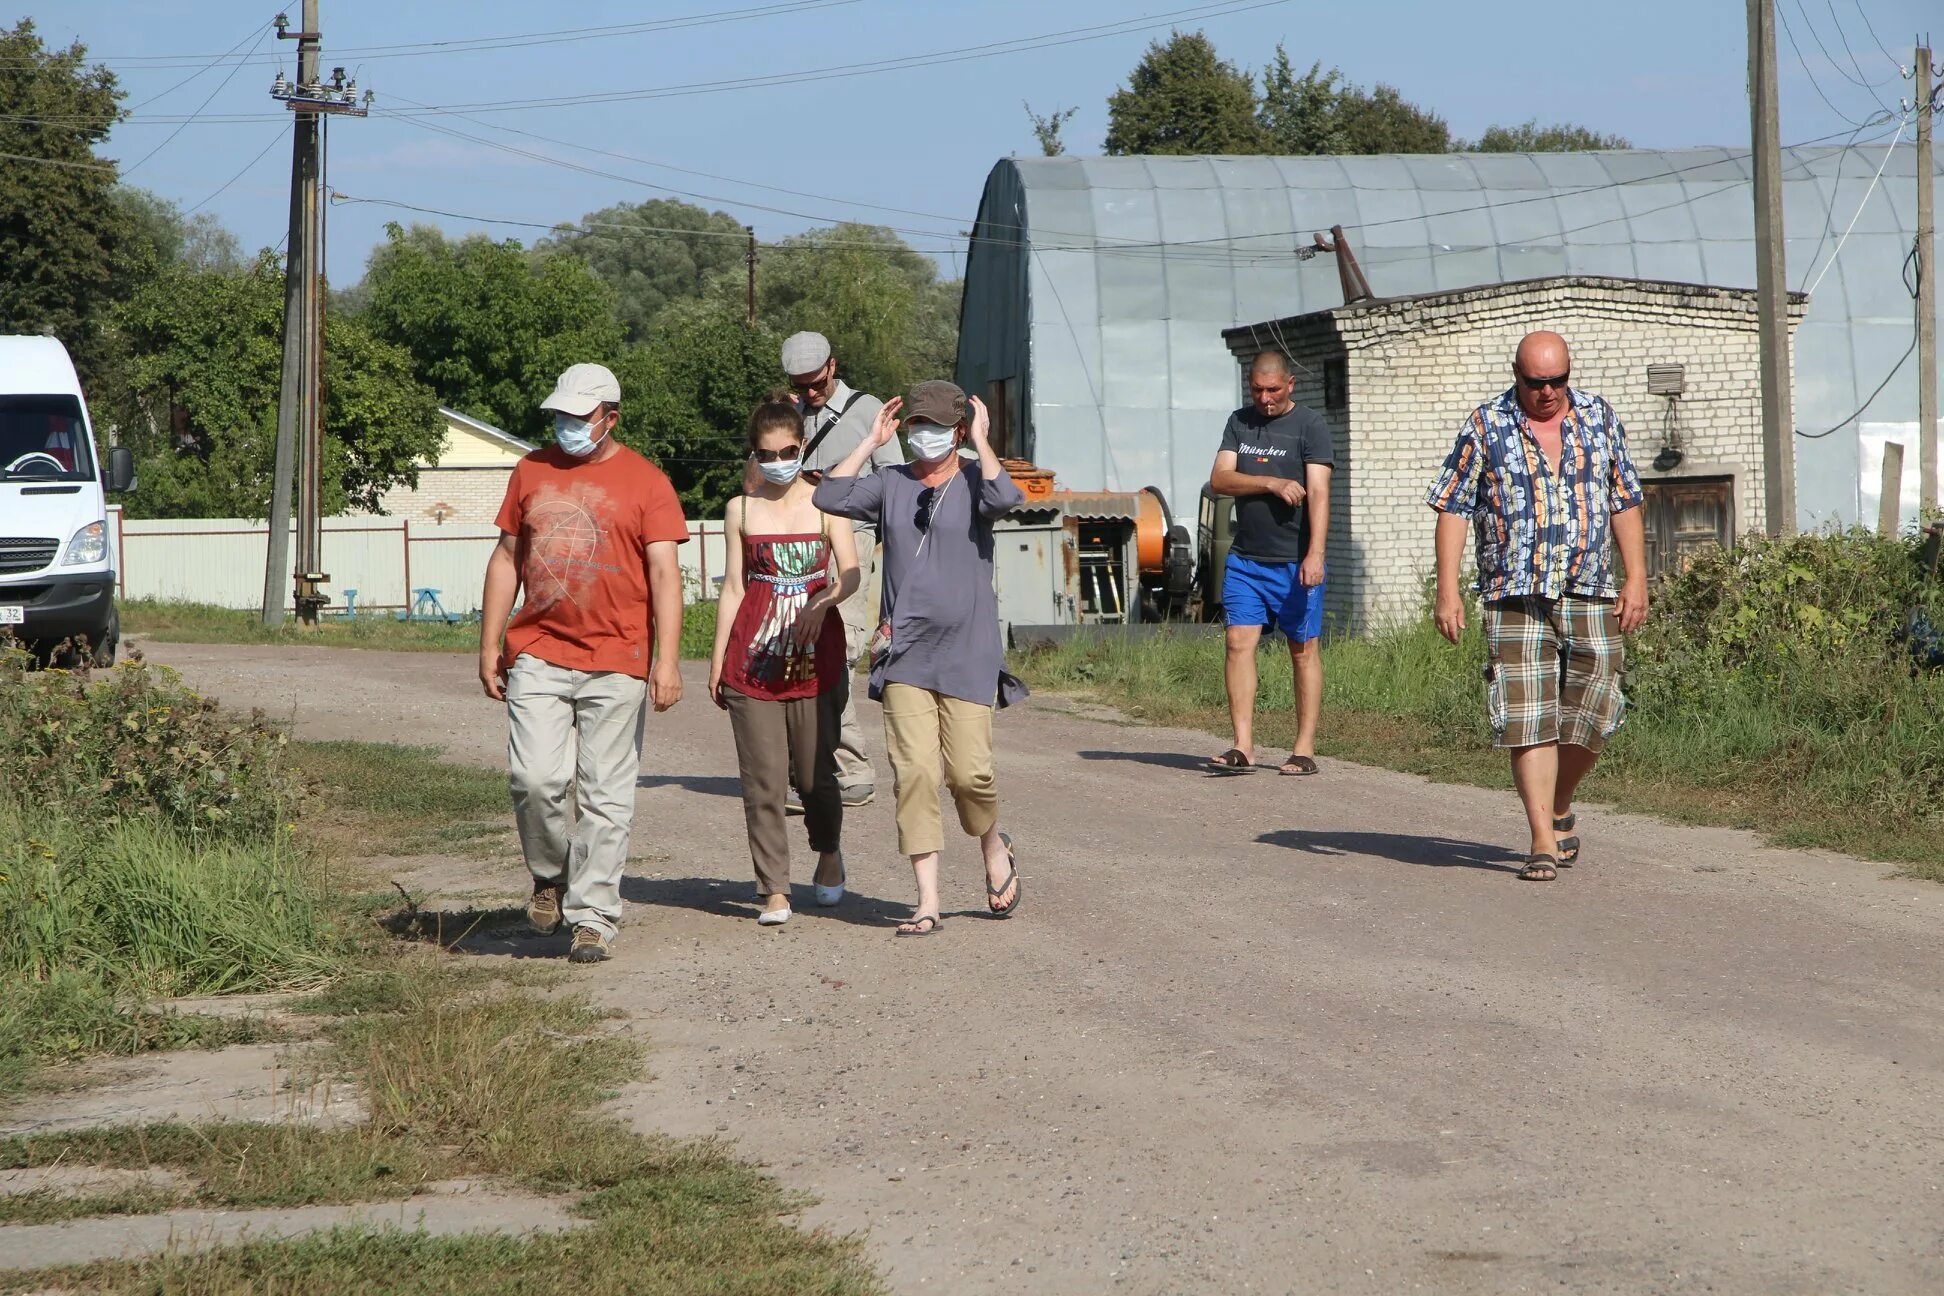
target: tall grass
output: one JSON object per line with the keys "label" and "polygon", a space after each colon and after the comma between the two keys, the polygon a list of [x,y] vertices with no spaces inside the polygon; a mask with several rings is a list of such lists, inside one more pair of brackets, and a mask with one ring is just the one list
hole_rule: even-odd
{"label": "tall grass", "polygon": [[[265,629],[257,613],[189,602],[140,599],[121,604],[123,634],[133,639],[159,642],[302,645],[395,651],[477,653],[480,634],[477,622],[404,621],[387,614],[327,617],[314,629],[302,628],[292,619],[276,630]],[[685,607],[680,655],[684,660],[707,659],[713,646],[716,603],[696,600]]]}
{"label": "tall grass", "polygon": [[[1784,844],[1823,846],[1905,863],[1912,873],[1944,880],[1944,672],[1919,670],[1899,635],[1909,608],[1944,604],[1944,591],[1921,585],[1909,546],[1856,533],[1752,545],[1706,558],[1658,593],[1655,616],[1630,648],[1628,717],[1586,788],[1586,797],[1694,821],[1755,829]],[[1324,754],[1490,786],[1509,786],[1508,766],[1485,722],[1484,646],[1474,618],[1459,646],[1447,645],[1425,618],[1364,638],[1325,642],[1326,703],[1319,745]],[[1081,639],[1023,658],[1019,668],[1040,687],[1094,694],[1145,720],[1224,732],[1223,644],[1217,634]],[[1263,746],[1293,738],[1292,691],[1286,652],[1279,640],[1262,648],[1257,728]]]}
{"label": "tall grass", "polygon": [[165,673],[134,663],[96,674],[29,670],[24,655],[0,651],[0,1023],[0,1089],[16,1087],[36,1060],[234,1040],[248,1033],[207,1019],[157,1013],[145,1005],[158,998],[309,985],[325,979],[341,952],[315,881],[287,825],[300,797],[282,734],[258,719],[230,716]]}
{"label": "tall grass", "polygon": [[140,996],[163,997],[257,990],[320,979],[328,969],[329,929],[298,853],[281,841],[248,844],[191,842],[167,827],[131,820],[94,827],[0,803],[0,979],[41,983],[64,971],[81,973]]}

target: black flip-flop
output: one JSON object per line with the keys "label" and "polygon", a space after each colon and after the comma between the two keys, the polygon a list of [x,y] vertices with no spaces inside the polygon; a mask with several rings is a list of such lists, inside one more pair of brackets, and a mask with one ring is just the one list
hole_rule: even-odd
{"label": "black flip-flop", "polygon": [[[1001,833],[1000,837],[1007,850],[1009,866],[1008,878],[996,888],[988,881],[987,888],[989,909],[993,916],[1001,919],[1010,917],[1018,908],[1023,896],[1023,883],[1019,877],[1012,845],[1012,840],[1008,834]],[[1013,901],[1002,909],[993,903],[1009,889],[1013,888]]]}
{"label": "black flip-flop", "polygon": [[913,926],[924,923],[930,923],[930,926],[921,930],[905,930],[901,928],[894,930],[895,937],[921,937],[933,935],[942,927],[942,916],[935,914],[922,914],[909,921]]}
{"label": "black flip-flop", "polygon": [[1285,776],[1310,776],[1319,773],[1319,768],[1314,758],[1292,752],[1279,769],[1279,774]]}
{"label": "black flip-flop", "polygon": [[[1579,837],[1574,835],[1557,839],[1556,846],[1559,852],[1558,861],[1561,867],[1572,867],[1579,858],[1581,845]],[[1576,828],[1576,814],[1570,814],[1554,819],[1552,825],[1555,833],[1565,832],[1570,833]]]}
{"label": "black flip-flop", "polygon": [[1255,768],[1254,762],[1247,754],[1236,748],[1232,748],[1222,754],[1209,760],[1205,765],[1209,770],[1219,773],[1239,773],[1251,771]]}
{"label": "black flip-flop", "polygon": [[1517,876],[1521,880],[1548,882],[1557,879],[1557,861],[1554,856],[1542,853],[1528,856],[1524,866]]}

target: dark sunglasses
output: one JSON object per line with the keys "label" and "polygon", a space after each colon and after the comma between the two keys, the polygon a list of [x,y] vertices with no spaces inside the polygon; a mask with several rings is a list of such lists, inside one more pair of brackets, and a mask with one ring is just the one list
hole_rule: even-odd
{"label": "dark sunglasses", "polygon": [[914,524],[919,533],[927,533],[931,524],[934,508],[937,498],[937,487],[925,487],[917,496],[917,507],[914,517]]}
{"label": "dark sunglasses", "polygon": [[805,382],[801,382],[791,379],[788,384],[791,389],[798,393],[810,393],[826,385],[824,379],[815,379]]}
{"label": "dark sunglasses", "polygon": [[753,457],[760,463],[791,462],[799,459],[803,447],[793,443],[777,450],[753,450]]}
{"label": "dark sunglasses", "polygon": [[1570,370],[1552,377],[1539,377],[1529,376],[1522,373],[1518,374],[1519,381],[1530,390],[1536,391],[1546,388],[1565,389],[1570,377]]}

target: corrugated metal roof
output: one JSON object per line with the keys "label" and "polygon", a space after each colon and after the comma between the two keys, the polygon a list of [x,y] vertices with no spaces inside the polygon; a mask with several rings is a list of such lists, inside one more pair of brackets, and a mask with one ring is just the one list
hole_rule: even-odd
{"label": "corrugated metal roof", "polygon": [[[1029,434],[1035,459],[1073,487],[1127,489],[1159,484],[1174,501],[1194,500],[1207,471],[1208,440],[1240,398],[1233,364],[1220,337],[1223,328],[1340,305],[1342,298],[1332,257],[1297,258],[1313,232],[1342,224],[1375,292],[1390,297],[1528,279],[1583,275],[1753,288],[1754,262],[1749,156],[1742,151],[1715,148],[1665,152],[1347,157],[1217,157],[1007,158],[990,173],[968,259],[958,374],[968,391],[1010,377],[1015,424]],[[1851,413],[1884,378],[1913,337],[1913,308],[1900,271],[1915,232],[1915,150],[1882,145],[1785,150],[1783,176],[1789,287],[1799,290],[1824,269],[1852,216],[1857,219],[1837,263],[1824,274],[1796,337],[1796,419],[1805,431],[1830,427]],[[1906,368],[1857,423],[1826,439],[1797,439],[1799,498],[1804,523],[1856,520],[1875,491],[1869,447],[1917,416],[1913,370]]]}

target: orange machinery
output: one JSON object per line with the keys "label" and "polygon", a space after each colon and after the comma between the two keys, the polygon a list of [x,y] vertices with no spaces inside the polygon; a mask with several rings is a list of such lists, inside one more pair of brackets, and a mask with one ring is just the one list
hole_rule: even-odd
{"label": "orange machinery", "polygon": [[1181,614],[1191,591],[1194,546],[1186,527],[1174,524],[1160,489],[1151,486],[1135,491],[1072,491],[1058,488],[1054,474],[1025,460],[1008,459],[1002,464],[1026,497],[1027,510],[1059,510],[1070,539],[1065,565],[1070,604],[1078,622],[1129,622],[1164,619]]}

